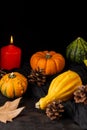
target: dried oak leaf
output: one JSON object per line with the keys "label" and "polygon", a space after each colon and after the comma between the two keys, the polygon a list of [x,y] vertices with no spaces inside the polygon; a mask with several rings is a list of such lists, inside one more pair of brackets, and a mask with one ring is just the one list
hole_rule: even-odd
{"label": "dried oak leaf", "polygon": [[0,122],[7,123],[7,121],[10,121],[11,122],[13,118],[17,117],[25,107],[24,106],[19,108],[17,108],[19,104],[22,97],[20,97],[12,101],[9,101],[5,102],[5,104],[4,105],[0,107]]}

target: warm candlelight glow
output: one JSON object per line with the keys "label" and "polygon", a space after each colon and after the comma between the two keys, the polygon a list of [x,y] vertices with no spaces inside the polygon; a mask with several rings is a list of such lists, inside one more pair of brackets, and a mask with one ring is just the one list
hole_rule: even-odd
{"label": "warm candlelight glow", "polygon": [[13,41],[13,36],[11,35],[10,42],[12,45]]}

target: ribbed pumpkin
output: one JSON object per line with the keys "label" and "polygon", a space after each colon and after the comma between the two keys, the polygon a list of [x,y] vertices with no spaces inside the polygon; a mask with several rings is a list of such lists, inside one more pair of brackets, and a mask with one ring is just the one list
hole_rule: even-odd
{"label": "ribbed pumpkin", "polygon": [[82,81],[80,77],[76,72],[69,70],[67,71],[66,71],[58,75],[58,76],[53,79],[49,87],[48,92],[46,96],[39,99],[39,100],[35,105],[36,108],[42,109],[42,110],[46,108],[47,105],[53,101],[58,100],[66,101],[72,98],[73,94],[73,93],[76,89],[82,85]]}
{"label": "ribbed pumpkin", "polygon": [[82,63],[86,58],[87,60],[87,42],[81,37],[79,37],[77,38],[68,45],[66,49],[66,58],[73,62]]}
{"label": "ribbed pumpkin", "polygon": [[30,61],[30,65],[33,70],[38,70],[38,68],[44,70],[44,74],[47,75],[52,75],[62,71],[65,66],[65,59],[62,54],[58,53],[54,51],[40,51],[35,53],[31,56]]}
{"label": "ribbed pumpkin", "polygon": [[18,72],[13,72],[11,73],[5,74],[0,80],[0,90],[3,95],[9,98],[13,98],[22,96],[26,91],[27,90],[28,82],[26,77]]}

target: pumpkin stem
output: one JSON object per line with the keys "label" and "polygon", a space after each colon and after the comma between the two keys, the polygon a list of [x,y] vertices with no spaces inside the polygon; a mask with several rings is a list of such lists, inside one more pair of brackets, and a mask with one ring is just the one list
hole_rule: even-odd
{"label": "pumpkin stem", "polygon": [[52,57],[53,56],[48,53],[46,53],[46,59],[48,59]]}
{"label": "pumpkin stem", "polygon": [[15,78],[16,76],[13,72],[9,74],[9,78]]}

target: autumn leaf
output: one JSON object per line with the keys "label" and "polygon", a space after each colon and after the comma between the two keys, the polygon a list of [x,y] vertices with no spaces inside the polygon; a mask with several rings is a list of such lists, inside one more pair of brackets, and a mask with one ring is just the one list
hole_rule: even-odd
{"label": "autumn leaf", "polygon": [[0,107],[0,122],[7,123],[7,121],[8,121],[12,122],[13,120],[13,118],[17,117],[25,107],[25,106],[18,108],[17,108],[19,104],[22,97],[20,97],[12,101],[9,101],[5,102],[5,104],[4,105]]}

